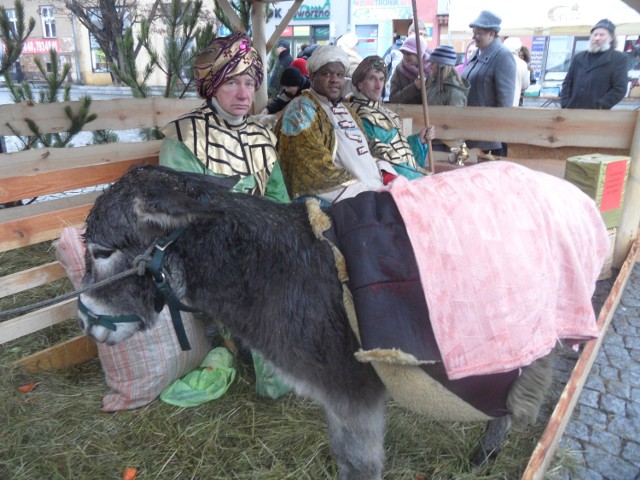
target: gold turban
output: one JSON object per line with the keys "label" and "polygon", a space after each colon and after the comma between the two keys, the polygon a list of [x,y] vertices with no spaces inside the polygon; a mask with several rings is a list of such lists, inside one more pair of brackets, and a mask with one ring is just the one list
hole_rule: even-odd
{"label": "gold turban", "polygon": [[196,57],[194,68],[194,76],[197,92],[204,98],[212,98],[221,84],[231,77],[243,74],[248,74],[254,79],[258,88],[263,80],[263,65],[258,53],[252,46],[250,38],[238,31],[229,36],[217,38]]}

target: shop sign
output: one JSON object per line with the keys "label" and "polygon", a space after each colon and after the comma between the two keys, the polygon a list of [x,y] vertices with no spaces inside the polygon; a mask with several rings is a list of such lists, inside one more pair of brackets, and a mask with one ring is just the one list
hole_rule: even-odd
{"label": "shop sign", "polygon": [[51,49],[53,49],[57,52],[61,51],[60,50],[59,39],[27,39],[24,43],[22,54],[48,54]]}
{"label": "shop sign", "polygon": [[352,0],[352,14],[354,19],[373,20],[388,20],[393,18],[400,19],[408,19],[413,18],[413,13],[411,0]]}
{"label": "shop sign", "polygon": [[329,20],[331,16],[330,11],[330,0],[326,0],[323,5],[307,5],[303,4],[298,10],[293,18],[295,20]]}

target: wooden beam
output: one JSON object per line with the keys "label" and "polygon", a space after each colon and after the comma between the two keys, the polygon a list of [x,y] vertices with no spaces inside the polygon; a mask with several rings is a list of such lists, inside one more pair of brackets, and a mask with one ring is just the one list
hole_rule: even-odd
{"label": "wooden beam", "polygon": [[125,148],[119,143],[62,149],[58,148],[37,149],[7,154],[0,156],[0,203],[29,198],[87,187],[111,183],[124,174],[130,166],[145,164],[157,164],[162,141],[158,140],[148,142],[128,143]]}
{"label": "wooden beam", "polygon": [[16,294],[66,277],[66,273],[64,267],[57,261],[12,274],[4,276],[0,278],[0,298],[4,298],[8,296]]}
{"label": "wooden beam", "polygon": [[640,244],[635,241],[602,308],[598,317],[597,323],[600,333],[599,337],[586,343],[570,377],[542,435],[536,446],[521,480],[542,480],[565,430],[583,387],[600,348],[633,268]]}
{"label": "wooden beam", "polygon": [[[90,109],[90,113],[96,113],[97,119],[82,126],[84,131],[92,131],[101,129],[122,130],[143,128],[160,127],[165,125],[179,116],[201,105],[204,100],[196,98],[172,99],[157,97],[143,99],[127,98],[120,98],[108,100],[93,100]],[[68,107],[77,112],[83,101],[72,101],[46,104],[38,104],[30,102],[23,102],[16,104],[0,104],[0,136],[14,135],[14,131],[21,135],[27,135],[32,134],[25,121],[26,118],[33,120],[38,126],[42,133],[58,133],[68,131],[69,127],[69,120],[64,109]]]}
{"label": "wooden beam", "polygon": [[612,266],[619,269],[626,257],[633,241],[637,236],[640,223],[640,115],[636,121],[634,134],[630,150],[630,154],[631,160],[628,177],[623,200],[623,208],[619,224],[616,231],[616,234]]}
{"label": "wooden beam", "polygon": [[68,319],[77,317],[77,298],[72,298],[59,303],[0,323],[0,345],[10,341],[35,332],[47,327],[60,323]]}
{"label": "wooden beam", "polygon": [[247,33],[240,19],[235,11],[231,5],[227,0],[216,0],[217,4],[220,6],[224,13],[232,24],[234,28],[234,30],[239,31],[245,34]]}
{"label": "wooden beam", "polygon": [[[252,27],[253,43],[266,68],[267,63],[267,51],[265,45],[265,5],[260,1],[253,3],[251,9]],[[255,113],[260,113],[267,104],[268,100],[268,78],[265,71],[264,79],[260,87],[255,94],[253,107]]]}
{"label": "wooden beam", "polygon": [[278,39],[279,39],[283,32],[288,26],[295,14],[299,9],[303,2],[303,0],[295,0],[294,4],[291,6],[283,18],[274,31],[269,39],[266,44],[266,51],[270,52]]}
{"label": "wooden beam", "polygon": [[23,369],[28,373],[37,373],[41,371],[53,371],[62,370],[68,367],[81,364],[97,356],[97,348],[95,342],[89,337],[82,335],[28,356],[13,363],[12,366]]}
{"label": "wooden beam", "polygon": [[0,210],[0,252],[6,251],[58,238],[61,229],[66,226],[82,226],[91,207],[101,192],[93,192],[66,198],[37,203],[31,205]]}
{"label": "wooden beam", "polygon": [[640,13],[640,0],[621,0],[625,3],[630,7],[635,10],[635,11]]}

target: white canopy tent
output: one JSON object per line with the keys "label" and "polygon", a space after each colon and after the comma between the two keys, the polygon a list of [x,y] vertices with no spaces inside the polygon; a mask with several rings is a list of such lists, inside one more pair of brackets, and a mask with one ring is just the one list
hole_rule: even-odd
{"label": "white canopy tent", "polygon": [[616,26],[616,34],[621,35],[640,34],[640,13],[635,9],[640,7],[640,2],[636,0],[608,0],[604,2],[600,0],[538,0],[526,3],[509,0],[489,0],[480,3],[474,0],[449,0],[449,31],[459,39],[463,34],[466,38],[471,38],[471,29],[469,25],[478,15],[481,10],[490,10],[502,18],[501,35],[531,36],[538,35],[589,35],[591,27],[602,18],[609,18]]}

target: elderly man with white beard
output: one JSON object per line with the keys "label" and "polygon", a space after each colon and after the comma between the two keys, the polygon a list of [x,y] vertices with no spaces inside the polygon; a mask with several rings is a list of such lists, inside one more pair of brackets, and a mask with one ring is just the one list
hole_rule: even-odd
{"label": "elderly man with white beard", "polygon": [[560,96],[561,108],[605,109],[610,109],[624,98],[627,90],[628,76],[627,60],[624,54],[616,50],[615,26],[609,19],[602,19],[592,28],[588,50],[577,54],[573,58],[566,76],[563,82]]}

